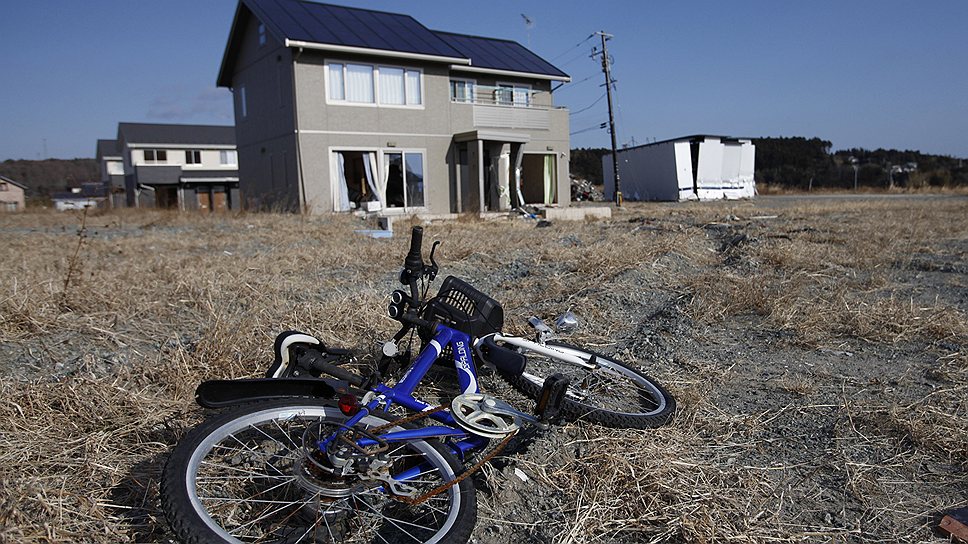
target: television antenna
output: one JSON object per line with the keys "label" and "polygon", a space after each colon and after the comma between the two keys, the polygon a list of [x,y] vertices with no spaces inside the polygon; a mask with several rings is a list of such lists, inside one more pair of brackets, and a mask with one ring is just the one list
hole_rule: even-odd
{"label": "television antenna", "polygon": [[521,16],[524,22],[527,34],[528,46],[529,50],[531,47],[531,29],[535,27],[534,20],[525,14],[521,13]]}

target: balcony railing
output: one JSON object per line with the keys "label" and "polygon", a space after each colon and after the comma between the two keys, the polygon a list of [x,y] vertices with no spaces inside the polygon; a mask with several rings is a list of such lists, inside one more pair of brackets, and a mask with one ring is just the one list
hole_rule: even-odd
{"label": "balcony railing", "polygon": [[534,98],[539,92],[526,87],[500,85],[496,86],[473,85],[468,82],[451,81],[451,101],[455,103],[463,103],[481,105],[490,105],[516,107],[536,107]]}

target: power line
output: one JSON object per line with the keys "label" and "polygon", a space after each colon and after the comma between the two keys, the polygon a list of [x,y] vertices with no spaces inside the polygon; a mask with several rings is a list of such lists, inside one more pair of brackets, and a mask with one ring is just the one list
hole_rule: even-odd
{"label": "power line", "polygon": [[553,62],[569,53],[575,49],[579,47],[593,38],[596,34],[590,34],[589,36],[574,46],[573,46],[562,53],[556,56],[549,61]]}
{"label": "power line", "polygon": [[597,105],[600,101],[606,97],[606,93],[601,94],[595,101],[588,106],[584,108],[569,113],[569,115],[576,115],[588,110]]}
{"label": "power line", "polygon": [[605,129],[607,125],[607,122],[601,122],[599,124],[572,132],[569,134],[570,136],[574,135],[579,134],[593,130],[598,130]]}
{"label": "power line", "polygon": [[566,83],[557,87],[558,89],[567,87],[569,89],[579,84],[590,80],[598,76],[597,72],[592,74],[580,80]]}

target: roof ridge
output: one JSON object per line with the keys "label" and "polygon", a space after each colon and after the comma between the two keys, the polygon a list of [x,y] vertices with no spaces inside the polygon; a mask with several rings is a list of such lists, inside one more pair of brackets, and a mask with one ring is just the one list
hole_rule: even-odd
{"label": "roof ridge", "polygon": [[[436,34],[446,34],[456,36],[460,36],[472,38],[482,39],[492,41],[500,41],[517,44],[522,47],[524,47],[521,43],[517,41],[512,39],[502,38],[498,38],[462,33],[446,31],[437,30],[429,29]],[[524,48],[533,53],[535,53],[528,48]]]}

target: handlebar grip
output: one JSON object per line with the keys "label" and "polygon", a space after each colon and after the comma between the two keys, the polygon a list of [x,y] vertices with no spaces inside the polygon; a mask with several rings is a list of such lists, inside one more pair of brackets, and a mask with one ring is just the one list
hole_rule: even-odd
{"label": "handlebar grip", "polygon": [[423,264],[422,257],[422,249],[423,227],[419,226],[415,226],[412,230],[411,242],[409,251],[405,259],[405,268],[411,272],[421,272]]}

